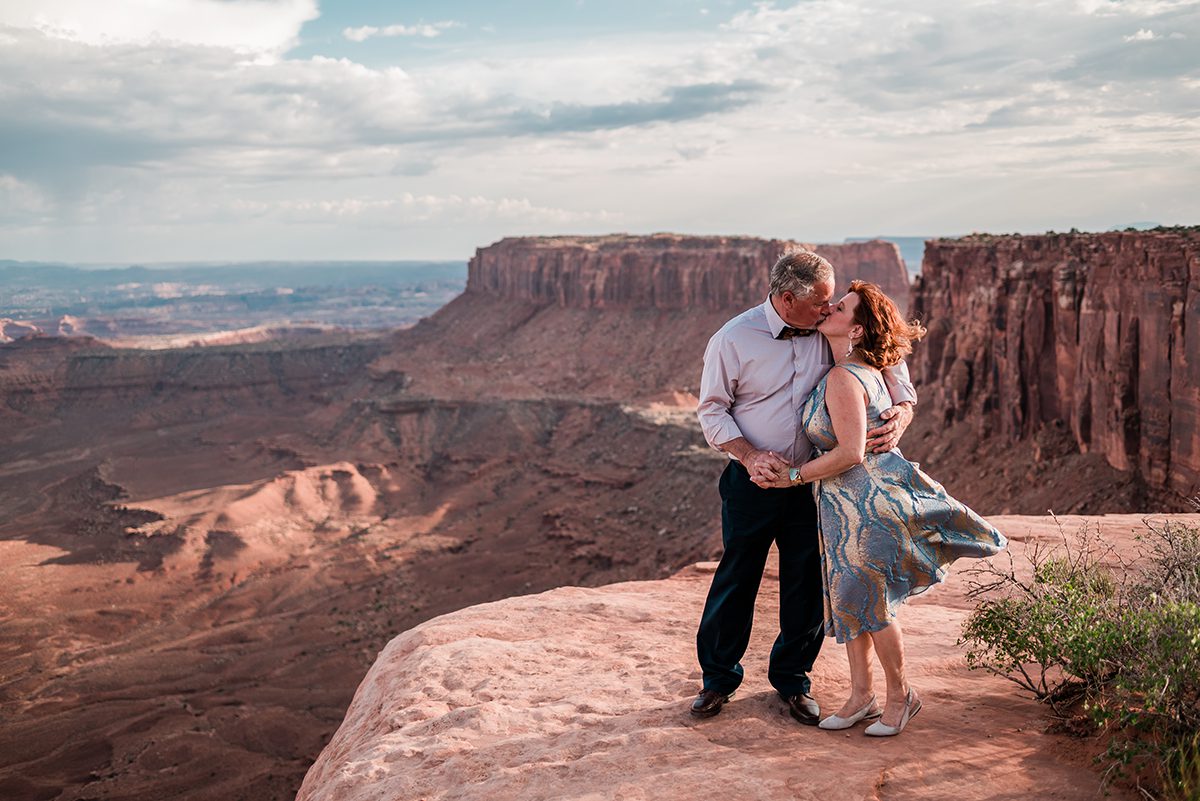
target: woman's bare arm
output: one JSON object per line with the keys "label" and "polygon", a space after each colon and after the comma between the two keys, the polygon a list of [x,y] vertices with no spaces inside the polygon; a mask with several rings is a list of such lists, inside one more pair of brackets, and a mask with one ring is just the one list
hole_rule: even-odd
{"label": "woman's bare arm", "polygon": [[802,465],[800,474],[806,482],[835,476],[862,462],[864,457],[867,427],[866,413],[867,395],[862,385],[846,368],[834,367],[828,375],[825,398],[837,444],[832,450]]}

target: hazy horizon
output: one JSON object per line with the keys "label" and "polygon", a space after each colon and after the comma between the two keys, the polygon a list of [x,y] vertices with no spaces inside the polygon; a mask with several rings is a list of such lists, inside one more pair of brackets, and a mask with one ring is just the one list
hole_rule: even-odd
{"label": "hazy horizon", "polygon": [[138,260],[103,262],[66,261],[56,260],[24,260],[0,258],[0,267],[20,265],[65,267],[83,270],[123,270],[140,268],[149,269],[174,269],[198,267],[209,268],[236,267],[248,265],[278,266],[293,265],[309,265],[313,266],[335,264],[358,265],[440,265],[461,264],[465,266],[468,259],[285,259],[174,260],[170,261],[146,261]]}
{"label": "hazy horizon", "polygon": [[[401,266],[448,265],[462,265],[465,269],[471,257],[411,259],[399,258],[366,259],[342,258],[307,259],[273,258],[201,260],[165,260],[161,261],[131,260],[100,262],[6,258],[0,255],[0,270],[8,266],[60,267],[84,271],[120,271],[140,268],[150,270],[173,270],[193,268],[232,268],[250,265],[273,266],[321,266],[333,264],[361,266],[397,265]],[[911,273],[919,271],[920,258],[913,249],[914,242],[938,238],[951,238],[962,235],[939,234],[924,236],[882,236],[878,235],[848,236],[837,242],[810,242],[809,244],[837,244],[878,240],[896,243]],[[601,232],[595,235],[609,234],[639,236],[666,233],[680,233],[655,231],[646,233],[612,232]],[[709,232],[682,235],[699,237],[716,236],[736,237],[745,235]],[[786,239],[796,237],[778,237]]]}

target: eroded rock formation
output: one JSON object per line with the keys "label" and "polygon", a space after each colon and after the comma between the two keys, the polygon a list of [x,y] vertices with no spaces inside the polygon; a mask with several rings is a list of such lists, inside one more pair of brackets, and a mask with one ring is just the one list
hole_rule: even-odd
{"label": "eroded rock formation", "polygon": [[5,318],[0,318],[0,344],[14,341],[12,340],[33,336],[41,333],[41,329],[32,323]]}
{"label": "eroded rock formation", "polygon": [[577,308],[650,308],[664,310],[694,309],[729,310],[744,308],[761,302],[768,290],[767,268],[787,249],[802,247],[814,250],[832,261],[843,284],[856,277],[878,283],[905,306],[909,281],[897,248],[893,243],[878,241],[832,245],[810,245],[792,241],[729,237],[692,237],[669,234],[648,236],[548,237],[509,238],[477,251],[469,266],[468,291],[515,300]]}
{"label": "eroded rock formation", "polygon": [[[1094,798],[1100,781],[1089,754],[1096,741],[1047,733],[1042,710],[1001,678],[968,671],[963,650],[951,647],[972,604],[962,570],[952,572],[949,581],[903,607],[907,672],[925,706],[901,736],[885,743],[862,736],[862,727],[836,734],[796,724],[765,677],[775,625],[756,625],[745,661],[746,679],[733,701],[716,718],[696,720],[686,710],[700,683],[692,633],[711,578],[712,563],[693,567],[667,580],[618,584],[595,589],[571,587],[464,609],[400,634],[383,650],[356,693],[341,727],[305,779],[297,801],[366,801],[370,799],[485,799],[495,801],[538,799],[691,799],[711,795],[763,800],[881,798],[880,787],[901,798],[954,799]],[[835,709],[850,691],[845,654],[829,639],[814,672],[814,693],[825,709]],[[994,523],[1010,535],[1020,569],[1030,570],[1019,554],[1027,547],[1061,547],[1061,533],[1049,518],[995,518]],[[1142,517],[1063,518],[1070,531],[1088,522],[1122,553],[1132,556]],[[773,559],[758,600],[758,621],[771,622],[777,614],[779,583]],[[1115,799],[1133,799],[1133,792],[1109,786]],[[1200,515],[1181,518],[1200,524]]]}
{"label": "eroded rock formation", "polygon": [[980,437],[997,436],[1003,442],[1032,441],[1039,431],[1062,420],[1080,451],[1102,454],[1113,467],[1141,475],[1150,485],[1186,496],[1200,492],[1200,227],[1135,232],[1025,236],[978,236],[928,242],[922,273],[914,287],[913,309],[930,327],[930,334],[911,362],[922,392],[924,411],[948,423],[966,421]]}
{"label": "eroded rock formation", "polygon": [[[536,334],[481,297],[434,323],[384,336],[153,351],[114,348],[86,338],[33,337],[0,346],[0,603],[5,608],[6,646],[0,658],[0,798],[117,797],[134,800],[292,799],[305,772],[339,721],[361,676],[387,639],[435,615],[473,604],[567,584],[596,584],[670,573],[714,548],[708,493],[720,456],[700,447],[688,398],[673,404],[618,393],[626,383],[590,395],[563,378],[563,366],[487,352],[476,362],[477,336],[510,331],[519,341]],[[571,319],[538,318],[552,328],[575,325],[574,310],[557,310]],[[578,357],[586,364],[601,352],[596,340]],[[459,319],[476,324],[461,337]]]}

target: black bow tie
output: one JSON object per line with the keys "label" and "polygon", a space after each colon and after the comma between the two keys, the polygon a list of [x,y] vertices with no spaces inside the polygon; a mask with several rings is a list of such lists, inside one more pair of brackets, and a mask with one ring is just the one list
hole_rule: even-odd
{"label": "black bow tie", "polygon": [[776,339],[789,339],[793,337],[806,337],[815,333],[815,329],[802,329],[789,326],[784,326]]}

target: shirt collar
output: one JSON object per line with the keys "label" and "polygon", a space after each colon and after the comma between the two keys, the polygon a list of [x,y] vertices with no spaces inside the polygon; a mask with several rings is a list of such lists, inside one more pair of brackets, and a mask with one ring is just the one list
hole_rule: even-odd
{"label": "shirt collar", "polygon": [[787,325],[782,319],[773,307],[770,296],[769,295],[764,303],[765,313],[769,328],[773,338],[779,338],[781,332]]}

